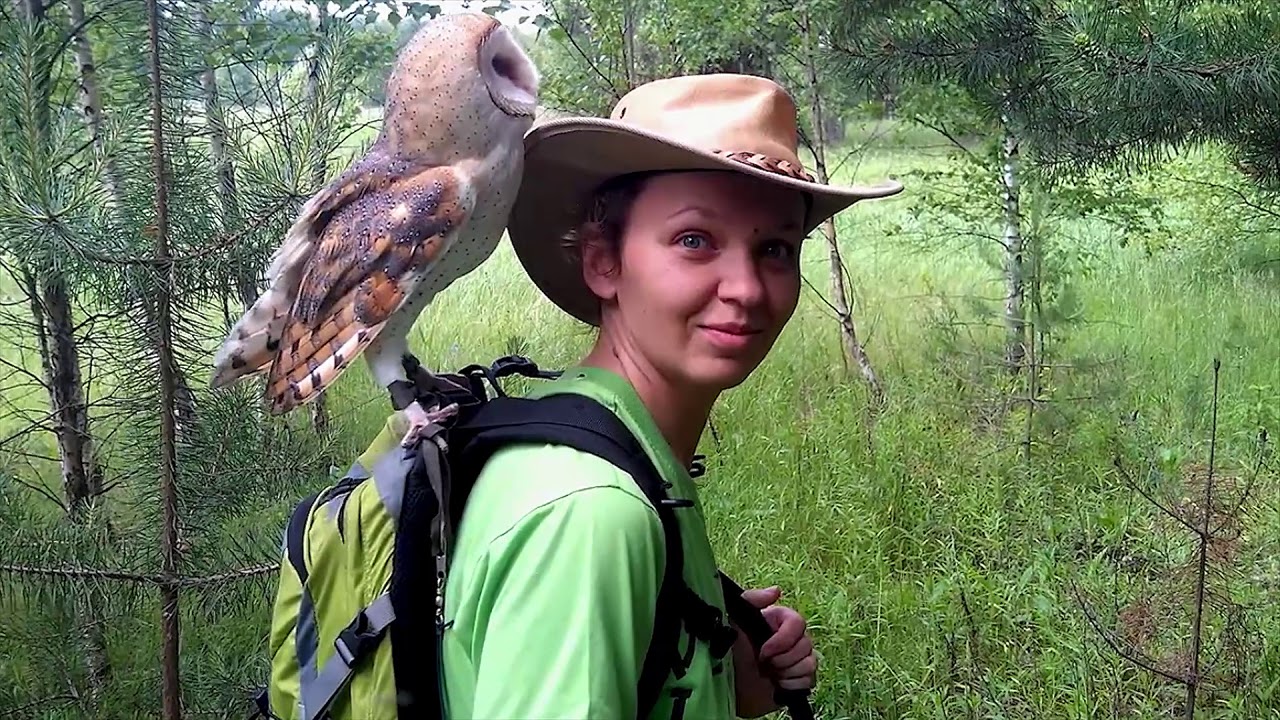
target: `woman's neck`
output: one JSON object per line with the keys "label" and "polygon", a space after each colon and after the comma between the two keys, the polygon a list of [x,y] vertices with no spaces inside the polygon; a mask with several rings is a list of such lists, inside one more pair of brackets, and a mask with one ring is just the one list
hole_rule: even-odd
{"label": "woman's neck", "polygon": [[715,400],[715,396],[706,397],[703,393],[677,386],[643,359],[639,353],[629,352],[627,343],[615,341],[602,332],[591,352],[581,361],[583,365],[597,367],[617,373],[630,383],[653,418],[656,425],[679,462],[687,468],[691,463]]}

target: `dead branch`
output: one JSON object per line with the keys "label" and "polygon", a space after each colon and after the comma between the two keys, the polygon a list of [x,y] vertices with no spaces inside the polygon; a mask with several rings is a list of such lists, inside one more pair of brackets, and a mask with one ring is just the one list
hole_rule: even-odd
{"label": "dead branch", "polygon": [[1092,608],[1084,598],[1081,590],[1075,582],[1071,580],[1070,585],[1077,602],[1089,623],[1109,647],[1121,657],[1158,676],[1179,684],[1184,684],[1188,682],[1187,678],[1177,675],[1162,669],[1154,659],[1114,638],[1113,633],[1103,628]]}
{"label": "dead branch", "polygon": [[0,717],[28,717],[27,713],[39,707],[56,703],[74,703],[79,701],[79,697],[70,693],[56,695],[31,702],[5,711]]}
{"label": "dead branch", "polygon": [[166,582],[161,575],[126,571],[88,568],[62,568],[7,564],[0,564],[0,571],[20,575],[39,576],[66,579],[104,579],[162,585]]}

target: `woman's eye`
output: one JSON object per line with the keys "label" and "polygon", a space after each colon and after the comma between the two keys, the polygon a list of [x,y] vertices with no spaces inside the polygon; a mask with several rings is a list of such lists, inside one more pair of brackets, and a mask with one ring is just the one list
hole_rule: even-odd
{"label": "woman's eye", "polygon": [[779,259],[791,259],[795,254],[795,249],[791,244],[781,241],[777,241],[766,244],[764,251],[767,257]]}
{"label": "woman's eye", "polygon": [[706,238],[700,234],[694,233],[687,233],[679,236],[679,241],[682,246],[689,249],[700,249],[706,245]]}

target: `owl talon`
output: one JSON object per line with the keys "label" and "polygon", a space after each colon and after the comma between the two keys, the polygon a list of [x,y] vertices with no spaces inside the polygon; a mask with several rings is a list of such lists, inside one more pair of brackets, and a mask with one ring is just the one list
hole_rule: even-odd
{"label": "owl talon", "polygon": [[411,425],[401,441],[402,447],[410,447],[417,443],[430,425],[442,422],[458,412],[458,405],[454,403],[444,407],[434,406],[429,410],[423,408],[421,404],[415,401],[405,407],[404,412]]}

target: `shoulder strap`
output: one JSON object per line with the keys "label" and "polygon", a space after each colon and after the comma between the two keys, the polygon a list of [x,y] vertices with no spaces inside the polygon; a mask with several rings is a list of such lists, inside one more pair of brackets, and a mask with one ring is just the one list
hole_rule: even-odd
{"label": "shoulder strap", "polygon": [[668,497],[667,486],[645,451],[623,423],[608,409],[592,399],[576,394],[559,394],[536,399],[499,397],[490,401],[465,423],[451,430],[455,466],[464,465],[468,470],[455,475],[474,479],[476,470],[500,447],[517,442],[547,442],[569,446],[605,459],[632,476],[658,513],[663,529],[667,557],[658,596],[652,636],[638,683],[638,718],[647,717],[656,703],[667,675],[679,660],[678,641],[682,615],[678,608],[688,600],[683,595],[683,546],[674,509],[689,505],[688,501]]}

